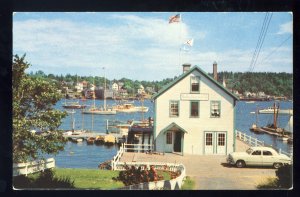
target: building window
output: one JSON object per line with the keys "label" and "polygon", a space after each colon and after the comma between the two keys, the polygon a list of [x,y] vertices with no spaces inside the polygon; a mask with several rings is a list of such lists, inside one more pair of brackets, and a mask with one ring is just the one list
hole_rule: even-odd
{"label": "building window", "polygon": [[169,108],[170,112],[170,117],[178,117],[179,115],[179,101],[170,101],[170,110]]}
{"label": "building window", "polygon": [[172,144],[172,132],[167,132],[166,135],[166,144]]}
{"label": "building window", "polygon": [[191,90],[192,94],[194,92],[200,92],[200,77],[198,76],[191,76]]}
{"label": "building window", "polygon": [[211,117],[220,117],[220,113],[221,109],[220,105],[220,101],[211,101]]}
{"label": "building window", "polygon": [[199,117],[199,101],[191,101],[191,104],[190,117]]}
{"label": "building window", "polygon": [[225,146],[225,134],[223,133],[219,133],[218,136],[218,146]]}
{"label": "building window", "polygon": [[210,133],[206,133],[206,146],[212,146],[212,135],[214,134]]}

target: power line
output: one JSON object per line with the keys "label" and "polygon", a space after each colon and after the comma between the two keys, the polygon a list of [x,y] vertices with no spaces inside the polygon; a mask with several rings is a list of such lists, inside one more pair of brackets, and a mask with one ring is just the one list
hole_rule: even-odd
{"label": "power line", "polygon": [[263,24],[261,28],[260,34],[259,37],[255,50],[253,54],[249,68],[250,71],[251,69],[253,64],[257,51],[257,50],[259,47],[261,40],[262,35],[264,30],[266,21],[268,14],[268,12],[267,12],[264,19]]}
{"label": "power line", "polygon": [[280,43],[282,44],[278,45],[279,46],[272,51],[262,60],[260,64],[262,64],[262,63],[266,61],[264,60],[266,60],[275,52],[288,40],[292,37],[291,35],[288,37],[282,42]]}
{"label": "power line", "polygon": [[262,47],[264,42],[265,38],[273,13],[272,12],[269,16],[269,13],[266,13],[263,24],[261,30],[259,38],[257,43],[256,48],[251,61],[249,69],[250,72],[253,71],[255,66],[260,53]]}
{"label": "power line", "polygon": [[264,42],[265,37],[270,23],[273,13],[271,13],[271,15],[268,21],[268,23],[264,33],[262,42],[259,49],[258,54],[256,58],[253,66],[251,71],[253,71],[257,61],[258,57],[260,53],[260,51]]}

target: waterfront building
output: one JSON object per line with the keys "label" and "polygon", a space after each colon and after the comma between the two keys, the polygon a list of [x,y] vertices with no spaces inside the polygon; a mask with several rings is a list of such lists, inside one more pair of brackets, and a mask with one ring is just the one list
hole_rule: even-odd
{"label": "waterfront building", "polygon": [[119,90],[119,87],[117,83],[113,83],[110,88],[112,90],[116,92]]}
{"label": "waterfront building", "polygon": [[145,92],[143,85],[140,85],[138,89],[137,88],[137,93],[140,94],[146,93]]}
{"label": "waterfront building", "polygon": [[[234,121],[235,108],[238,98],[217,81],[217,74],[214,75],[215,79],[210,76],[197,66],[190,68],[191,64],[183,64],[183,74],[166,86],[153,96],[155,108],[154,133],[154,144],[156,152],[173,152],[183,154],[208,155],[225,155],[235,150],[235,141],[234,134],[235,130]],[[216,65],[214,62],[214,71],[216,71]]]}
{"label": "waterfront building", "polygon": [[78,84],[77,82],[75,88],[77,92],[82,92],[83,90],[83,83],[82,82],[78,82]]}

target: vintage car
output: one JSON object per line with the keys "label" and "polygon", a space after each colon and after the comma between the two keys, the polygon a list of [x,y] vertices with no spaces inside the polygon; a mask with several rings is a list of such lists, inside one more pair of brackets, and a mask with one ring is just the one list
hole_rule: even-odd
{"label": "vintage car", "polygon": [[252,147],[248,149],[247,148],[246,152],[234,152],[230,153],[227,157],[227,163],[234,165],[239,168],[241,168],[247,166],[272,166],[277,169],[278,168],[285,164],[291,164],[291,157],[290,159],[287,155],[281,154],[280,154],[272,148],[268,147]]}

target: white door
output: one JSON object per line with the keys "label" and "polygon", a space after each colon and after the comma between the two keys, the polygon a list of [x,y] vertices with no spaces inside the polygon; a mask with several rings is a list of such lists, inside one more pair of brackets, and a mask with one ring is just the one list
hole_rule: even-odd
{"label": "white door", "polygon": [[216,138],[216,152],[215,154],[221,155],[225,155],[226,153],[226,145],[227,147],[226,140],[226,132],[217,132],[216,135],[217,133]]}
{"label": "white door", "polygon": [[174,140],[173,133],[172,131],[168,131],[165,136],[166,136],[165,141],[165,152],[173,152],[173,144]]}
{"label": "white door", "polygon": [[213,144],[214,140],[214,133],[212,132],[205,132],[205,150],[204,150],[206,155],[213,154],[214,154],[214,147],[213,149],[214,145],[213,147],[214,142]]}
{"label": "white door", "polygon": [[205,136],[204,149],[205,147],[204,154],[206,155],[210,155],[214,154],[221,155],[226,155],[226,145],[227,147],[226,141],[227,141],[226,137],[226,132],[205,132]]}

